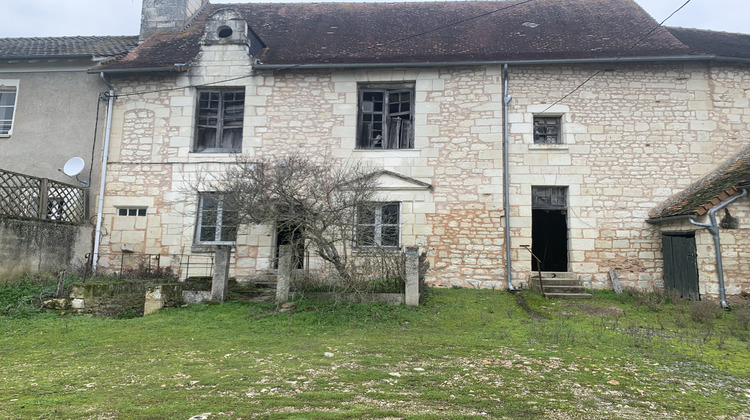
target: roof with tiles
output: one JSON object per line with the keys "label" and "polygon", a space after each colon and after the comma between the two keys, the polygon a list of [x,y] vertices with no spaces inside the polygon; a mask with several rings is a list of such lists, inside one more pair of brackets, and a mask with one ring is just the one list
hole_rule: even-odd
{"label": "roof with tiles", "polygon": [[684,191],[670,198],[651,215],[650,220],[674,216],[702,216],[714,207],[728,199],[742,192],[742,187],[750,187],[750,144],[721,167],[689,187]]}
{"label": "roof with tiles", "polygon": [[76,57],[103,57],[114,56],[126,53],[138,43],[138,36],[76,36],[74,37],[43,37],[21,38],[0,38],[0,59],[14,59]]}
{"label": "roof with tiles", "polygon": [[746,58],[750,59],[750,35],[744,34],[683,28],[677,28],[669,27],[669,32],[695,52],[725,57]]}
{"label": "roof with tiles", "polygon": [[251,28],[268,47],[256,57],[267,65],[319,64],[448,63],[491,61],[561,60],[627,57],[682,56],[694,52],[661,26],[632,0],[518,0],[512,1],[377,3],[287,3],[208,5],[184,32],[177,34],[156,33],[125,58],[105,65],[104,69],[173,67],[175,63],[188,63],[197,56],[204,23],[207,16],[221,8],[232,8],[240,13]]}

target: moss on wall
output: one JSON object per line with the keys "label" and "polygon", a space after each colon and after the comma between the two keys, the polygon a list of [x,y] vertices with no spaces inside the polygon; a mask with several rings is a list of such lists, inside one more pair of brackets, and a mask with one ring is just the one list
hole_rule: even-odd
{"label": "moss on wall", "polygon": [[0,281],[33,275],[55,275],[62,270],[69,270],[78,260],[83,261],[85,254],[90,248],[91,226],[80,226],[41,221],[34,221],[0,218]]}

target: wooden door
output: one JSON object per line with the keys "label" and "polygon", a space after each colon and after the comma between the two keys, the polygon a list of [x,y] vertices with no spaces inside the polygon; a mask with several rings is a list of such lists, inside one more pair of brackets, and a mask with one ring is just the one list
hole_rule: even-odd
{"label": "wooden door", "polygon": [[697,251],[694,232],[678,232],[674,233],[663,233],[664,275],[665,289],[669,290],[672,289],[677,290],[683,298],[698,300],[699,296],[697,257]]}

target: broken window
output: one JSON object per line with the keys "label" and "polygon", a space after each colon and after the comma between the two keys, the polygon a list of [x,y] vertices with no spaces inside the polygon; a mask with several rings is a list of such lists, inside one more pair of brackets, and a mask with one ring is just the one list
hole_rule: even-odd
{"label": "broken window", "polygon": [[195,152],[240,152],[242,148],[242,133],[244,109],[244,91],[235,91],[220,90],[216,91],[200,91],[197,110],[197,124],[195,148]]}
{"label": "broken window", "polygon": [[554,187],[532,186],[532,209],[549,210],[567,210],[567,205],[566,194],[567,188],[565,187]]}
{"label": "broken window", "polygon": [[196,243],[207,244],[226,244],[233,245],[236,240],[238,221],[238,217],[233,196],[229,194],[215,193],[202,193],[199,198],[199,205],[197,227]]}
{"label": "broken window", "polygon": [[358,212],[357,216],[356,235],[357,245],[363,247],[387,247],[396,248],[400,246],[400,203],[373,203],[370,205],[361,207]]}
{"label": "broken window", "polygon": [[410,85],[400,85],[396,86],[362,86],[359,90],[359,111],[357,149],[410,149],[414,147],[413,111],[414,107],[414,87]]}
{"label": "broken window", "polygon": [[561,117],[557,116],[553,117],[547,116],[534,116],[534,144],[561,144]]}
{"label": "broken window", "polygon": [[16,100],[17,94],[16,87],[6,86],[0,83],[0,135],[10,135],[12,131],[13,120],[15,112]]}

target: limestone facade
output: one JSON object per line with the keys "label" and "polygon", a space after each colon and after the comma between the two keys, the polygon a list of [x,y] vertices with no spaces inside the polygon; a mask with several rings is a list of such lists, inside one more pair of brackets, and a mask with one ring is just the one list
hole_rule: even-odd
{"label": "limestone facade", "polygon": [[[384,179],[383,200],[401,202],[401,246],[416,246],[428,252],[432,268],[427,277],[434,285],[491,288],[505,288],[503,186],[503,72],[501,66],[469,66],[378,69],[298,69],[254,73],[246,46],[238,45],[206,45],[186,74],[112,76],[116,95],[104,210],[101,268],[114,269],[124,245],[136,253],[161,254],[162,265],[170,264],[178,270],[185,257],[205,250],[194,245],[197,191],[211,191],[212,179],[235,161],[235,153],[193,153],[197,96],[202,86],[245,89],[242,153],[250,157],[275,156],[296,152],[322,159],[358,160],[432,186],[424,189],[401,179]],[[662,283],[661,232],[644,221],[652,208],[717,167],[743,145],[750,129],[750,72],[747,65],[671,62],[667,63],[614,63],[578,89],[601,65],[510,66],[509,73],[510,212],[512,271],[515,287],[526,285],[531,271],[531,255],[520,246],[532,243],[531,193],[534,186],[566,187],[568,270],[598,288],[610,287],[607,270],[616,269],[625,285],[649,289]],[[357,150],[358,85],[414,83],[415,148],[396,150]],[[271,226],[246,226],[241,229],[232,258],[231,276],[244,277],[267,273],[274,255],[274,236]],[[746,228],[727,238],[725,251],[737,261],[727,264],[727,279],[737,291],[750,289],[750,281],[739,277],[749,271],[747,254],[750,244]],[[561,117],[563,144],[533,144],[533,118],[540,115]],[[707,293],[712,293],[710,265],[706,259],[700,283]],[[145,217],[118,216],[118,208],[147,208]],[[747,198],[732,207],[747,225]],[[702,233],[696,234],[701,246],[711,243]],[[312,257],[312,268],[322,265]]]}

